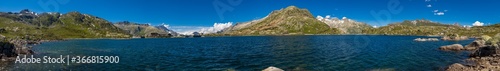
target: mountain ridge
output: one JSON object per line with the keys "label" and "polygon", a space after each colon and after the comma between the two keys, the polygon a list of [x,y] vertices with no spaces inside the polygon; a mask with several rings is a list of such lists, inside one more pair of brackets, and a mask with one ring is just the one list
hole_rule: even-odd
{"label": "mountain ridge", "polygon": [[[295,6],[288,6],[288,7],[277,10],[272,11],[269,15],[264,18],[257,20],[251,21],[250,25],[247,23],[245,27],[239,27],[238,29],[234,29],[233,25],[233,29],[228,29],[231,31],[224,31],[223,34],[234,35],[287,35],[308,34],[338,34],[339,32],[338,30],[334,28],[330,28],[324,23],[315,19],[314,18],[310,12],[306,9],[301,9]],[[238,25],[234,25],[236,26],[242,25],[240,24]]]}

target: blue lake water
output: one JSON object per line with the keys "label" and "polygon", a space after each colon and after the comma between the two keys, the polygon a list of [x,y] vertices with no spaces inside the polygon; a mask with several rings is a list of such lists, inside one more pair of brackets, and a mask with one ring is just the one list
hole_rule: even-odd
{"label": "blue lake water", "polygon": [[440,70],[451,64],[464,61],[470,52],[443,51],[438,49],[441,45],[448,45],[457,43],[465,45],[473,41],[472,40],[458,41],[415,42],[413,39],[418,38],[426,38],[422,36],[378,36],[356,35],[330,35],[328,36],[257,36],[235,37],[215,37],[193,38],[169,38],[147,39],[91,39],[73,40],[53,42],[46,42],[40,45],[36,45],[33,50],[36,52],[35,57],[49,56],[58,57],[59,55],[84,56],[120,56],[120,63],[112,64],[72,64],[68,65],[64,64],[21,64],[11,63],[6,66],[11,70],[95,70],[146,70],[151,71],[158,70],[162,71],[167,70],[185,70],[189,71],[198,70],[229,70],[258,71],[262,70],[270,66],[274,66],[286,70],[296,70],[329,71],[333,70],[352,71],[383,70],[398,70],[427,71]]}

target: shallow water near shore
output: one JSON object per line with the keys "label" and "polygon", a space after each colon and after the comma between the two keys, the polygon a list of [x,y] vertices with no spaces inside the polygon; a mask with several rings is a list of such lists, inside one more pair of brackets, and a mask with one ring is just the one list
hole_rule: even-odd
{"label": "shallow water near shore", "polygon": [[469,53],[465,51],[459,52],[438,50],[439,46],[454,44],[459,44],[466,45],[474,40],[456,41],[444,41],[416,42],[412,39],[421,38],[427,38],[424,36],[389,36],[367,35],[320,35],[316,36],[256,36],[234,37],[215,37],[193,38],[166,38],[144,39],[77,39],[65,41],[47,42],[34,46],[35,57],[49,56],[56,57],[60,55],[81,56],[120,56],[120,63],[92,64],[30,64],[8,63],[4,66],[9,70],[186,70],[190,71],[195,70],[226,70],[230,69],[248,71],[260,71],[270,66],[274,66],[286,70],[325,70],[329,71],[334,70],[360,71],[373,70],[413,70],[417,71],[440,70],[454,63],[461,62],[466,59]]}

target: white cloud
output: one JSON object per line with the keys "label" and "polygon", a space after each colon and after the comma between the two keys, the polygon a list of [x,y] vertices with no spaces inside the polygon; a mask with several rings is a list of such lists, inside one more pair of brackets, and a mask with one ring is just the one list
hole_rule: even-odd
{"label": "white cloud", "polygon": [[347,19],[347,17],[342,17],[342,20]]}
{"label": "white cloud", "polygon": [[432,0],[425,0],[425,2],[430,2]]}
{"label": "white cloud", "polygon": [[431,7],[433,6],[429,4],[428,6],[427,4],[427,7]]}
{"label": "white cloud", "polygon": [[193,32],[197,32],[203,28],[210,28],[208,27],[194,26],[170,26],[170,30],[172,30],[180,34],[192,34]]}
{"label": "white cloud", "polygon": [[194,26],[171,26],[171,30],[173,30],[179,33],[179,34],[190,35],[194,32],[207,33],[215,33],[219,31],[224,30],[226,28],[231,27],[233,23],[232,22],[229,22],[225,23],[213,23],[215,24],[211,27]]}
{"label": "white cloud", "polygon": [[483,26],[484,24],[484,23],[477,21],[473,23],[473,26]]}
{"label": "white cloud", "polygon": [[435,10],[432,12],[438,12],[440,10]]}
{"label": "white cloud", "polygon": [[330,15],[326,15],[325,18],[326,19],[330,19],[331,16]]}
{"label": "white cloud", "polygon": [[325,19],[323,17],[318,15],[316,18],[316,19],[320,20]]}
{"label": "white cloud", "polygon": [[213,27],[207,28],[203,28],[198,32],[203,33],[215,33],[219,31],[224,30],[224,29],[232,26],[232,22],[228,22],[226,23],[214,23]]}
{"label": "white cloud", "polygon": [[438,12],[433,14],[436,15],[441,16],[446,14],[443,12]]}

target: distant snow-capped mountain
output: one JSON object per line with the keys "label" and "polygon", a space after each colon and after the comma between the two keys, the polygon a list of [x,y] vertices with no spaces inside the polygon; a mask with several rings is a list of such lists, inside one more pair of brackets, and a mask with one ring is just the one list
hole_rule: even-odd
{"label": "distant snow-capped mountain", "polygon": [[166,31],[167,33],[171,33],[169,34],[176,36],[174,35],[178,35],[180,34],[176,32],[170,29],[169,30],[169,25],[167,24],[161,24],[157,26],[155,26],[155,27],[162,30]]}
{"label": "distant snow-capped mountain", "polygon": [[361,30],[370,28],[374,28],[373,27],[365,23],[354,21],[356,20],[349,19],[346,17],[342,17],[342,19],[339,19],[336,17],[331,18],[330,16],[324,16],[326,17],[318,16],[315,18],[320,21],[325,23],[332,28],[336,28],[340,29],[343,33],[350,34],[354,34],[363,32]]}

